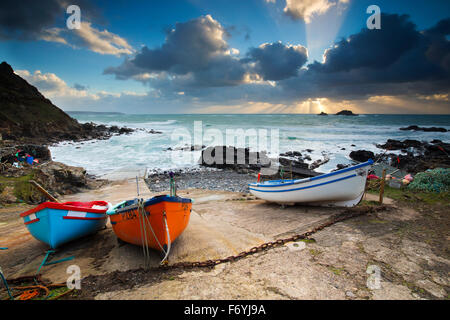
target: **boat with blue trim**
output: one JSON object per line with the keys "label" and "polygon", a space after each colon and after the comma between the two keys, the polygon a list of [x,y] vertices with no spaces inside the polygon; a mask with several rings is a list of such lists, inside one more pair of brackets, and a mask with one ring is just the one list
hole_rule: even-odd
{"label": "boat with blue trim", "polygon": [[257,197],[271,202],[282,203],[303,203],[313,205],[318,205],[350,207],[357,205],[361,200],[364,194],[368,172],[374,162],[370,158],[369,161],[333,172],[313,177],[302,179],[276,180],[267,181],[260,183],[252,183],[248,185],[251,193]]}
{"label": "boat with blue trim", "polygon": [[192,206],[192,200],[176,196],[160,195],[146,200],[138,199],[124,201],[118,204],[108,211],[109,218],[116,236],[121,240],[125,242],[140,246],[147,247],[166,253],[166,258],[170,250],[170,245],[178,238],[188,225]]}
{"label": "boat with blue trim", "polygon": [[45,202],[32,209],[20,214],[23,219],[25,225],[33,237],[47,244],[54,249],[68,242],[96,232],[105,227],[107,220],[106,212],[110,205],[104,201],[93,201],[91,202],[67,202],[63,203],[51,202]]}

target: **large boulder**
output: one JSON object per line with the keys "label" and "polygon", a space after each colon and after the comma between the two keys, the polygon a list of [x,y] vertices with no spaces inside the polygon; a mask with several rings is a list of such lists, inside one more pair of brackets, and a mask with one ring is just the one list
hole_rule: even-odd
{"label": "large boulder", "polygon": [[349,155],[351,159],[360,162],[365,162],[369,160],[370,159],[374,159],[375,156],[373,152],[365,150],[359,150],[355,151],[352,151]]}
{"label": "large boulder", "polygon": [[208,167],[213,167],[222,169],[227,168],[239,171],[243,169],[254,171],[257,171],[264,167],[270,166],[270,161],[265,152],[251,152],[249,148],[237,148],[229,146],[216,146],[214,147],[209,147],[203,150],[199,162],[200,165]]}
{"label": "large boulder", "polygon": [[80,189],[88,187],[88,180],[85,168],[79,167],[69,166],[59,162],[53,162],[53,161],[41,165],[35,169],[34,175],[36,180],[41,183],[50,191],[56,192],[59,194],[72,194],[80,191]]}

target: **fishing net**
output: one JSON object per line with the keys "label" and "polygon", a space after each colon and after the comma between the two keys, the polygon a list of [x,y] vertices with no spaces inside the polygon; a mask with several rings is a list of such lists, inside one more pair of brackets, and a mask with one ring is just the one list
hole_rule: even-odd
{"label": "fishing net", "polygon": [[440,193],[441,192],[445,192],[450,190],[450,169],[438,168],[437,169],[429,170],[419,173],[414,177],[414,181],[409,184],[408,189],[418,191],[424,191]]}

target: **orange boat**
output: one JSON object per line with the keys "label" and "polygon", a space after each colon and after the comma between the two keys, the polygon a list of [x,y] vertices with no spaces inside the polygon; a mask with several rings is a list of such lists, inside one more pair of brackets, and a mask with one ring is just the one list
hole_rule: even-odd
{"label": "orange boat", "polygon": [[170,246],[186,228],[189,222],[192,205],[192,200],[175,196],[161,195],[147,200],[139,199],[130,200],[120,203],[108,212],[113,229],[117,237],[122,241],[136,245],[152,248],[164,252],[167,256],[170,250]]}

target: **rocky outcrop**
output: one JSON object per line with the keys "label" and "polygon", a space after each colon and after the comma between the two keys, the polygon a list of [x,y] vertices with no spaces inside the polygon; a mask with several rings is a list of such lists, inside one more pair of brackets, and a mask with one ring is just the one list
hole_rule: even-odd
{"label": "rocky outcrop", "polygon": [[377,145],[377,147],[387,150],[401,150],[402,154],[399,155],[386,153],[379,155],[380,159],[395,167],[406,170],[410,173],[416,173],[440,167],[443,168],[450,168],[450,145],[439,140],[435,140],[431,143],[414,140],[405,140],[401,141],[390,139],[385,144]]}
{"label": "rocky outcrop", "polygon": [[335,114],[337,115],[352,116],[357,116],[357,114],[354,114],[352,111],[348,110],[341,110],[343,111],[339,111],[339,112]]}
{"label": "rocky outcrop", "polygon": [[422,141],[408,139],[401,141],[392,139],[388,139],[386,143],[384,144],[378,144],[377,147],[380,148],[387,150],[406,150],[410,148],[421,149],[425,149],[429,144],[425,142],[420,142]]}
{"label": "rocky outcrop", "polygon": [[320,114],[317,115],[323,116],[327,116],[328,114],[322,111]]}
{"label": "rocky outcrop", "polygon": [[[87,174],[85,168],[69,166],[62,163],[51,161],[51,154],[48,147],[36,145],[20,145],[22,146],[4,147],[0,148],[1,159],[0,172],[2,179],[0,186],[0,204],[18,201],[22,201],[33,204],[48,200],[44,196],[33,187],[28,181],[32,179],[35,180],[56,197],[60,195],[72,194],[78,192],[83,189],[97,187],[105,183],[105,180],[97,180]],[[32,165],[21,161],[17,167],[12,164],[17,161],[16,154],[19,149],[31,155],[40,162]]]}
{"label": "rocky outcrop", "polygon": [[414,131],[435,132],[447,132],[448,130],[444,128],[440,127],[420,127],[416,125],[411,125],[411,126],[400,128],[400,130],[405,131],[411,130]]}
{"label": "rocky outcrop", "polygon": [[57,142],[67,140],[71,140],[76,141],[94,139],[106,139],[110,137],[115,133],[119,134],[130,133],[134,129],[113,127],[109,128],[105,126],[92,124],[81,124],[56,106],[48,99],[43,96],[37,89],[19,76],[15,74],[11,66],[4,61],[0,65],[0,134],[3,140],[8,140],[39,144]]}
{"label": "rocky outcrop", "polygon": [[[313,171],[322,164],[328,161],[326,157],[322,160],[318,160],[310,164],[306,163],[305,160],[311,161],[311,157],[308,155],[304,155],[298,151],[288,151],[288,152],[280,154],[278,161],[284,172],[291,174],[293,178],[298,178],[311,177],[319,175],[320,173]],[[308,149],[307,152],[311,152],[313,150]]]}

